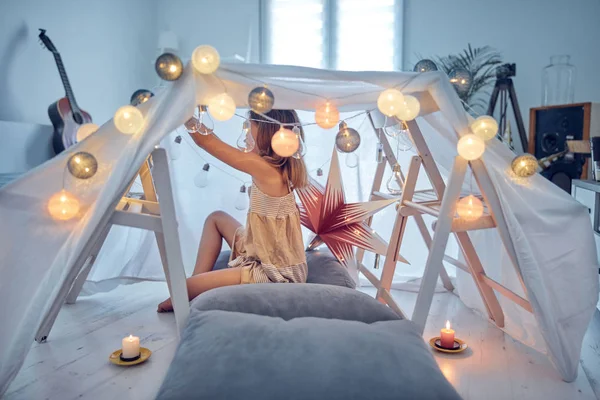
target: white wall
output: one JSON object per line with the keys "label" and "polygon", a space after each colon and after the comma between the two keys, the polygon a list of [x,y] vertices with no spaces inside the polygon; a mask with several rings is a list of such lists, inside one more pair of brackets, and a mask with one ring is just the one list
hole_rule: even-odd
{"label": "white wall", "polygon": [[61,54],[78,103],[81,108],[89,112],[96,123],[102,123],[111,118],[117,107],[128,103],[131,92],[154,82],[154,72],[149,57],[156,46],[157,36],[155,25],[155,0],[104,0],[100,1],[56,0],[3,0],[0,5],[0,120],[30,122],[50,124],[47,114],[47,106],[64,96],[64,91],[52,54],[38,44],[38,28],[47,29],[47,33]]}
{"label": "white wall", "polygon": [[222,58],[232,57],[235,53],[245,58],[249,43],[251,48],[251,62],[258,62],[259,56],[259,0],[221,0],[217,1],[203,0],[157,0],[158,27],[162,30],[173,31],[178,37],[181,58],[189,58],[194,48],[201,44],[208,44],[217,48]]}
{"label": "white wall", "polygon": [[[569,54],[578,74],[575,91],[575,102],[600,101],[600,75],[597,70],[600,63],[599,43],[600,39],[600,0],[504,0],[500,1],[464,0],[405,0],[404,69],[412,70],[418,54],[424,57],[437,55],[442,56],[461,51],[470,43],[474,46],[490,45],[501,52],[505,62],[517,63],[517,75],[514,81],[521,108],[528,132],[529,108],[541,106],[541,70],[549,63],[550,55]],[[515,134],[517,125],[512,125]]]}

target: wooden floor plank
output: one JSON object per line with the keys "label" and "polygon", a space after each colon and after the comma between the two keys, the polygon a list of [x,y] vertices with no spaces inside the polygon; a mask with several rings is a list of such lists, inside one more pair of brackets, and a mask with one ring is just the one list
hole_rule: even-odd
{"label": "wooden floor plank", "polygon": [[[148,399],[155,397],[177,346],[175,321],[172,314],[156,314],[156,306],[168,294],[165,283],[148,282],[119,288],[109,293],[93,296],[62,308],[48,343],[33,345],[24,366],[6,394],[6,399],[109,399],[113,398]],[[446,320],[450,320],[458,336],[469,344],[469,349],[461,355],[447,355],[431,350],[441,370],[465,400],[487,399],[595,399],[600,381],[600,311],[596,314],[584,341],[579,379],[571,384],[563,382],[547,357],[513,340],[479,314],[469,309],[452,293],[435,294],[424,334],[425,339],[438,335]],[[108,355],[120,346],[120,339],[129,332],[140,336],[142,345],[151,349],[154,353],[148,362],[132,368],[121,368],[108,363]],[[412,314],[416,298],[416,293],[392,290],[393,297],[408,315]],[[360,290],[373,296],[376,290],[367,287]]]}

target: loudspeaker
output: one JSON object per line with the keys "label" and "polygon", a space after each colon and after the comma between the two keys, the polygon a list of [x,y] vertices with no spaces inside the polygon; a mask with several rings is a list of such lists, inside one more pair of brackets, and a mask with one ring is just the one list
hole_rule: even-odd
{"label": "loudspeaker", "polygon": [[[592,103],[581,103],[535,108],[530,109],[529,152],[539,159],[566,150],[566,140],[583,140],[588,141],[591,137],[600,136],[600,104]],[[576,179],[587,179],[589,174],[588,159],[584,154],[577,154],[569,153],[564,157],[554,162],[541,173],[545,177],[569,193],[571,192],[571,180]]]}

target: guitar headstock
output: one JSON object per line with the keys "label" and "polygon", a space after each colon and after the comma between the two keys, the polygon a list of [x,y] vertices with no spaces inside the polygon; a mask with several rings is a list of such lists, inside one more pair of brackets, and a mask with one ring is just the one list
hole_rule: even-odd
{"label": "guitar headstock", "polygon": [[57,54],[59,52],[58,51],[48,36],[46,36],[46,30],[44,29],[39,29],[40,31],[39,38],[41,42],[42,46],[46,48],[53,53]]}

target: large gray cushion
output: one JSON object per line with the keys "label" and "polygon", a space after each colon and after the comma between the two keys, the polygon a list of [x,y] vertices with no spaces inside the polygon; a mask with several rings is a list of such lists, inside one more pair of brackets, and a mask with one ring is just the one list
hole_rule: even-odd
{"label": "large gray cushion", "polygon": [[277,317],[287,320],[299,317],[313,317],[360,321],[367,323],[379,321],[401,319],[390,308],[381,304],[370,296],[356,290],[337,286],[317,284],[279,284],[268,283],[258,284],[230,286],[218,288],[206,292],[193,299],[192,308],[199,311],[212,310],[231,311]]}
{"label": "large gray cushion", "polygon": [[[307,283],[314,283],[325,284],[355,288],[356,284],[349,274],[346,268],[341,265],[328,249],[323,248],[318,250],[310,251],[306,253],[308,269]],[[228,250],[220,253],[213,270],[226,268],[231,252]]]}
{"label": "large gray cushion", "polygon": [[288,321],[278,318],[233,312],[193,310],[179,346],[157,398],[161,400],[174,399],[289,400],[410,399],[461,399],[443,376],[413,323],[406,320],[387,321],[368,324],[358,322],[312,318],[298,318]]}

